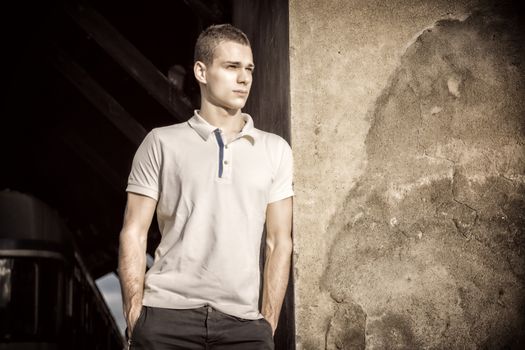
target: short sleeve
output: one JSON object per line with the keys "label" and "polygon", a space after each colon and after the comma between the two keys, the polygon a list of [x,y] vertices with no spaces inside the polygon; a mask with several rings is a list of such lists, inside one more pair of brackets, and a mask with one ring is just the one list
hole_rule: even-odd
{"label": "short sleeve", "polygon": [[277,167],[275,173],[270,190],[268,203],[270,203],[278,201],[294,195],[293,186],[293,156],[292,151],[288,143],[282,138],[280,149],[281,156],[276,159],[280,159]]}
{"label": "short sleeve", "polygon": [[160,189],[159,182],[162,152],[161,154],[160,144],[153,130],[146,136],[136,152],[133,161],[131,170],[128,179],[128,183],[126,191],[143,195],[153,198],[153,199],[158,200]]}

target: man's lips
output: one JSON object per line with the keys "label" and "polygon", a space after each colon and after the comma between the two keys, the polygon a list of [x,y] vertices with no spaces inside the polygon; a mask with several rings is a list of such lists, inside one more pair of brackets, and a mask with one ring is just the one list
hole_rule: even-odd
{"label": "man's lips", "polygon": [[248,93],[248,91],[244,90],[234,90],[233,89],[234,93],[243,95],[247,95]]}

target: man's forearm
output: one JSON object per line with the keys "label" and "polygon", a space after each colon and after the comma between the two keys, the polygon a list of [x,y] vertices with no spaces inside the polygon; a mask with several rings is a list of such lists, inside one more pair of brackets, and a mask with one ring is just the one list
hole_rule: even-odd
{"label": "man's forearm", "polygon": [[292,250],[292,239],[279,240],[274,246],[267,244],[266,251],[266,255],[264,273],[262,310],[261,311],[263,315],[270,323],[274,331],[277,326],[280,312],[288,283]]}
{"label": "man's forearm", "polygon": [[146,264],[146,241],[139,238],[142,235],[134,234],[128,230],[123,229],[120,236],[119,261],[119,274],[123,299],[124,313],[127,318],[131,309],[142,305],[144,279]]}

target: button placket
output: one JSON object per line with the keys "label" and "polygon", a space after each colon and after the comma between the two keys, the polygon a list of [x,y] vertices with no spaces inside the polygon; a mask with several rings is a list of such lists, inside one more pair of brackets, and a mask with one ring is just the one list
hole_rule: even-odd
{"label": "button placket", "polygon": [[219,149],[218,170],[218,177],[223,179],[224,175],[224,157],[225,149],[222,135],[223,133],[221,129],[218,128],[214,131]]}
{"label": "button placket", "polygon": [[224,153],[223,170],[223,177],[230,178],[231,178],[232,170],[232,164],[233,166],[232,159],[232,143],[230,142],[229,144],[225,145]]}

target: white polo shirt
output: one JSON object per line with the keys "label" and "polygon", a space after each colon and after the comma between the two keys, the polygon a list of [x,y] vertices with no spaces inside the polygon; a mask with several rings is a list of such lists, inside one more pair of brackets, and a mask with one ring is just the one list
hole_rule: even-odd
{"label": "white polo shirt", "polygon": [[186,122],[154,129],[146,136],[135,155],[126,191],[145,195],[157,200],[157,219],[162,237],[155,254],[154,264],[146,274],[143,305],[156,307],[186,309],[209,305],[225,313],[247,319],[262,318],[258,306],[260,281],[259,254],[267,207],[269,203],[292,196],[293,161],[291,148],[285,140],[279,136],[255,128],[251,117],[247,114],[241,114],[246,123],[243,129],[230,143],[226,143],[221,130],[211,125],[195,111],[194,116]]}

